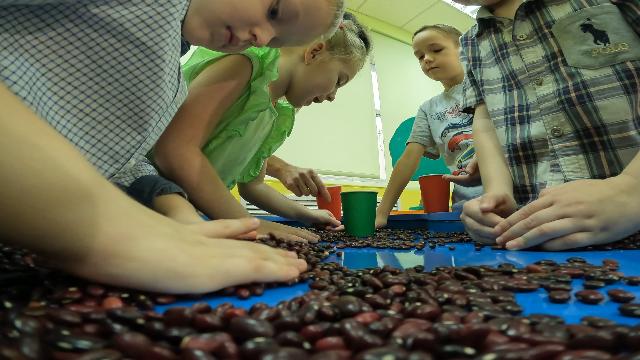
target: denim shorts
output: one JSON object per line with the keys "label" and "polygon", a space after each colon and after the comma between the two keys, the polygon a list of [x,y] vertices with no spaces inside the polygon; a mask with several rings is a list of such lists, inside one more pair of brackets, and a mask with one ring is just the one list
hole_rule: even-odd
{"label": "denim shorts", "polygon": [[153,200],[159,196],[171,194],[177,194],[185,198],[187,198],[186,192],[179,186],[171,181],[164,178],[158,175],[147,175],[136,179],[129,187],[117,184],[122,190],[135,200],[149,208],[153,208]]}

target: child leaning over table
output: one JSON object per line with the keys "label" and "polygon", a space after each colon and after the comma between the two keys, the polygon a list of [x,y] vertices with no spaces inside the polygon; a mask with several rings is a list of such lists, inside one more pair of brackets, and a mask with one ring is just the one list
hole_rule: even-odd
{"label": "child leaning over table", "polygon": [[[486,195],[465,204],[462,218],[469,233],[477,241],[502,243],[509,249],[521,249],[538,245],[550,251],[615,241],[640,230],[640,160],[638,153],[640,144],[640,3],[636,0],[455,0],[463,5],[482,5],[477,17],[477,24],[461,38],[463,63],[467,66],[462,98],[464,106],[475,109],[473,132]],[[496,162],[504,153],[506,161]]]}
{"label": "child leaning over table", "polygon": [[[339,88],[347,84],[363,66],[371,48],[368,33],[352,16],[346,14],[337,32],[327,39],[316,41],[305,46],[284,48],[280,50],[252,48],[233,55],[198,48],[184,66],[184,73],[189,85],[189,96],[153,149],[153,160],[161,173],[184,189],[193,205],[210,218],[242,218],[251,216],[229,191],[237,185],[239,193],[246,200],[270,213],[309,224],[341,229],[341,224],[327,210],[311,210],[283,196],[264,182],[268,159],[282,145],[293,129],[295,117],[294,109],[334,99]],[[154,198],[154,209],[179,221],[200,221],[192,206],[181,197],[170,194]],[[274,234],[288,240],[317,240],[318,236],[306,230],[262,220],[258,230],[259,235]]]}

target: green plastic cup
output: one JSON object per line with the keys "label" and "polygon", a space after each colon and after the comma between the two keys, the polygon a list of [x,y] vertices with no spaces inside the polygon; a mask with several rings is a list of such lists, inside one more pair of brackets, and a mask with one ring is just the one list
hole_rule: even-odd
{"label": "green plastic cup", "polygon": [[357,237],[366,237],[375,234],[375,223],[377,200],[377,192],[373,191],[354,191],[352,192],[342,192],[341,196],[343,213],[342,222],[345,226],[346,232]]}

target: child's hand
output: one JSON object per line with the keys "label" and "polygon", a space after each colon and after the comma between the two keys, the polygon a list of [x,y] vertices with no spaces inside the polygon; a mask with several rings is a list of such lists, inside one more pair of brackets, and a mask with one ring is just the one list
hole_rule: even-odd
{"label": "child's hand", "polygon": [[260,225],[257,231],[259,237],[264,236],[268,236],[272,234],[278,238],[288,241],[313,242],[316,242],[321,238],[317,235],[304,229],[284,225],[268,221],[260,220]]}
{"label": "child's hand", "polygon": [[311,210],[301,219],[304,223],[316,226],[322,227],[328,230],[340,231],[344,229],[344,226],[334,216],[330,211],[322,209],[317,210]]}
{"label": "child's hand", "polygon": [[469,187],[472,186],[478,186],[482,184],[476,155],[475,154],[471,161],[469,162],[464,170],[458,174],[447,175],[443,175],[443,178],[452,182],[458,185]]}
{"label": "child's hand", "polygon": [[125,219],[117,223],[127,223],[127,233],[118,227],[104,231],[86,244],[79,243],[78,247],[92,249],[81,257],[49,257],[50,265],[60,268],[78,276],[105,283],[164,293],[205,293],[231,286],[256,282],[279,282],[294,279],[307,269],[307,264],[294,253],[247,241],[240,241],[220,238],[224,236],[235,237],[258,227],[258,220],[249,218],[235,220],[213,221],[191,226],[180,224],[155,214],[147,215],[140,217],[133,214],[134,220]]}
{"label": "child's hand", "polygon": [[375,228],[378,229],[386,227],[388,219],[388,215],[384,214],[382,214],[378,211],[376,211]]}
{"label": "child's hand", "polygon": [[259,224],[259,222],[252,218],[247,218],[243,219],[219,220],[206,221],[202,220],[196,223],[185,225],[189,228],[197,233],[208,237],[219,238],[241,239],[244,240],[255,240],[257,237],[257,231]]}
{"label": "child's hand", "polygon": [[639,230],[638,214],[640,210],[640,184],[637,179],[626,175],[621,175],[604,180],[579,180],[542,190],[539,198],[521,209],[500,223],[496,228],[499,243],[506,245],[507,249],[518,250],[541,244],[545,250],[560,250],[610,242],[619,240]]}
{"label": "child's hand", "polygon": [[513,197],[507,194],[499,193],[487,193],[480,197],[468,201],[464,204],[461,219],[464,224],[467,231],[474,240],[483,243],[494,243],[498,234],[495,230],[494,227],[517,210],[517,205]]}
{"label": "child's hand", "polygon": [[305,195],[311,195],[315,197],[321,197],[327,201],[331,201],[331,197],[324,184],[320,178],[314,170],[292,166],[288,166],[280,171],[279,179],[285,187],[299,197]]}

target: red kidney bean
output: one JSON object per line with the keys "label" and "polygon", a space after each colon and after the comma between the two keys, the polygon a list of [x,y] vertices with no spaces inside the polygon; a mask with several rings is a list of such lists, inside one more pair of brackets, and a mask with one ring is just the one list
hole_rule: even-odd
{"label": "red kidney bean", "polygon": [[621,289],[611,289],[606,292],[607,293],[611,300],[618,303],[628,303],[634,300],[636,296],[632,293]]}
{"label": "red kidney bean", "polygon": [[604,297],[601,293],[596,290],[582,290],[575,293],[576,300],[577,299],[583,303],[592,305],[602,303],[600,302],[604,301]]}
{"label": "red kidney bean", "polygon": [[564,303],[568,302],[571,298],[571,293],[568,291],[562,291],[554,290],[556,291],[551,291],[548,293],[549,301],[553,303]]}

